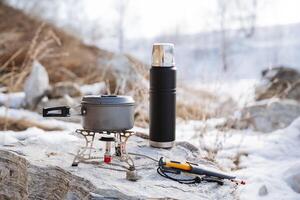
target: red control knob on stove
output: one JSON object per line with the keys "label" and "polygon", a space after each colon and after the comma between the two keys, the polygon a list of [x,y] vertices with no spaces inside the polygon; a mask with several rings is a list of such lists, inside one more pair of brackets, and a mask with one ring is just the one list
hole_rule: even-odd
{"label": "red control knob on stove", "polygon": [[111,163],[112,159],[112,156],[110,155],[104,155],[104,162],[108,164]]}

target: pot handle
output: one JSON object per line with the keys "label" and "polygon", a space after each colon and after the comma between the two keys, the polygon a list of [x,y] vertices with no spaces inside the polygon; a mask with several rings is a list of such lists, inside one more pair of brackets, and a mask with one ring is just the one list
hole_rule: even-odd
{"label": "pot handle", "polygon": [[58,107],[53,107],[47,108],[43,108],[43,117],[69,117],[70,115],[70,107],[66,106],[60,106]]}

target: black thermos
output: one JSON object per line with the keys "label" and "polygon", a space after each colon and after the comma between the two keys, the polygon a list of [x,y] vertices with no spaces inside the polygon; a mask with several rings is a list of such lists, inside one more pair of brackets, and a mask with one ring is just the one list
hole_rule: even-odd
{"label": "black thermos", "polygon": [[174,45],[169,43],[154,43],[152,51],[152,66],[150,70],[150,137],[150,146],[160,148],[169,148],[173,147],[175,140],[176,112],[176,71],[174,59]]}

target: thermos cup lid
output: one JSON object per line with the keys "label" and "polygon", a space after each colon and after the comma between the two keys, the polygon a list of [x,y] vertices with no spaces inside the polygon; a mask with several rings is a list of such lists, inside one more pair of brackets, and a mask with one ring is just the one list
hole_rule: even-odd
{"label": "thermos cup lid", "polygon": [[170,67],[175,66],[174,51],[174,44],[170,43],[155,43],[153,44],[152,55],[152,66],[155,67]]}

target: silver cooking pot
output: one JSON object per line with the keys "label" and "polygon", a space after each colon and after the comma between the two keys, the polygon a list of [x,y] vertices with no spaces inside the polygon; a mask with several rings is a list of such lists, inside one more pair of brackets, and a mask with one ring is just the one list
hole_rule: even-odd
{"label": "silver cooking pot", "polygon": [[[105,95],[98,96],[94,95],[84,96],[82,99],[80,107],[81,107],[82,125],[84,129],[94,131],[118,131],[127,130],[133,128],[134,124],[134,102],[133,98],[129,96]],[[61,106],[57,107],[43,108],[43,117],[70,117],[70,107],[66,106]]]}

